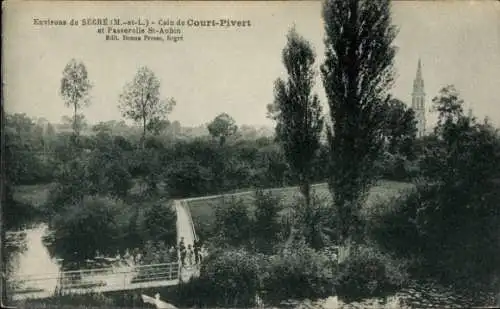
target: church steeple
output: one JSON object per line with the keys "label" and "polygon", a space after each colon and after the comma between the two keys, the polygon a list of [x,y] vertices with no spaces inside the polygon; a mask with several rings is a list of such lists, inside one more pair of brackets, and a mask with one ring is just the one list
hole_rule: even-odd
{"label": "church steeple", "polygon": [[421,61],[419,58],[418,62],[416,76],[413,83],[412,104],[412,109],[414,110],[417,123],[417,136],[422,137],[425,133],[426,126],[425,111],[425,100],[424,81],[422,75],[422,68]]}
{"label": "church steeple", "polygon": [[424,81],[422,75],[421,59],[418,60],[417,71],[416,76],[414,80],[413,91],[413,95],[425,95],[424,88]]}

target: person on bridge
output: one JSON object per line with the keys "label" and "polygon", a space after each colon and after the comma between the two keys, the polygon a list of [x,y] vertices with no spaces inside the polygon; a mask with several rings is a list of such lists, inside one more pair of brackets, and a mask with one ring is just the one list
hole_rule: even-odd
{"label": "person on bridge", "polygon": [[188,262],[190,266],[193,265],[193,251],[190,243],[188,246],[187,256]]}
{"label": "person on bridge", "polygon": [[194,240],[194,246],[193,244],[194,252],[195,264],[199,264],[200,262],[200,241],[198,240]]}
{"label": "person on bridge", "polygon": [[181,239],[179,245],[179,249],[181,260],[181,266],[184,267],[185,265],[186,252],[186,248],[184,242],[184,237],[181,237]]}

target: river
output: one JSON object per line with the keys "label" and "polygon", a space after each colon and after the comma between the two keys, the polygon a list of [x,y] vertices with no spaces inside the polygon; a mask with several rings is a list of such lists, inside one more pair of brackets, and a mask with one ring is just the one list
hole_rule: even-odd
{"label": "river", "polygon": [[[55,258],[51,257],[47,248],[44,244],[43,239],[48,230],[47,224],[40,224],[24,230],[20,233],[15,233],[10,235],[10,239],[15,239],[16,245],[24,247],[25,249],[14,255],[12,262],[12,272],[10,276],[10,281],[17,285],[14,289],[19,290],[36,292],[38,296],[49,296],[53,294],[56,288],[61,267]],[[104,280],[108,284],[113,284],[112,280],[117,279],[112,277],[108,278],[97,275],[87,275],[81,280]],[[129,271],[134,266],[129,264],[120,263],[112,266],[113,271]],[[19,282],[27,278],[31,279],[28,285],[24,285]],[[41,280],[32,280],[36,278]]]}

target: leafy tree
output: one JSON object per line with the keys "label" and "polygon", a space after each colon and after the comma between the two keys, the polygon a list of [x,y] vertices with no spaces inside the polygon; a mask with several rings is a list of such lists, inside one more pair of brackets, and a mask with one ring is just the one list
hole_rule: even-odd
{"label": "leafy tree", "polygon": [[413,145],[415,141],[417,132],[415,115],[414,111],[401,101],[396,99],[391,99],[387,105],[385,134],[388,144],[388,152],[392,154],[399,154],[407,156],[407,157],[412,155]]}
{"label": "leafy tree", "polygon": [[26,142],[31,138],[31,133],[34,129],[35,125],[34,121],[24,113],[16,113],[14,114],[6,114],[5,119],[6,127],[10,128],[18,134],[22,136]]}
{"label": "leafy tree", "polygon": [[63,71],[63,76],[61,83],[60,93],[64,100],[65,105],[73,108],[74,112],[73,129],[75,135],[79,135],[80,129],[78,126],[77,113],[82,107],[90,103],[89,97],[89,93],[92,87],[88,77],[88,73],[84,64],[74,59],[72,59],[65,67]]}
{"label": "leafy tree", "polygon": [[294,28],[289,31],[287,44],[283,51],[283,62],[289,75],[288,82],[278,78],[275,84],[275,100],[274,104],[267,106],[271,117],[277,121],[276,130],[276,135],[284,150],[286,159],[292,171],[298,178],[301,191],[308,204],[310,199],[310,184],[312,176],[312,162],[320,146],[319,137],[323,127],[323,120],[320,103],[316,94],[311,94],[314,83],[315,72],[313,67],[315,59],[315,55],[310,43],[300,36]]}
{"label": "leafy tree", "polygon": [[176,245],[176,214],[172,207],[171,203],[162,204],[160,203],[156,203],[146,212],[143,224],[143,230],[148,237],[148,239],[154,242],[160,242],[170,247]]}
{"label": "leafy tree", "polygon": [[[312,89],[314,85],[315,72],[313,67],[315,59],[315,55],[311,45],[292,28],[287,37],[287,43],[282,54],[284,64],[289,76],[288,81],[278,79],[275,83],[275,103],[268,106],[269,115],[276,121],[276,137],[283,147],[286,160],[293,174],[298,180],[300,190],[304,197],[306,205],[310,205],[310,184],[313,178],[312,174],[313,170],[312,164],[320,146],[320,134],[323,128],[323,120],[320,103],[316,94],[312,94]],[[293,237],[293,229],[289,236]]]}
{"label": "leafy tree", "polygon": [[234,119],[230,115],[223,113],[214,118],[214,119],[207,127],[209,132],[214,138],[218,138],[221,146],[225,143],[228,137],[235,135],[238,129]]}
{"label": "leafy tree", "polygon": [[119,107],[123,116],[141,124],[143,130],[142,135],[142,145],[144,146],[147,131],[151,131],[161,120],[165,119],[166,115],[171,112],[176,103],[172,97],[164,100],[160,98],[160,82],[154,73],[148,67],[141,67],[136,74],[132,82],[128,83],[120,97]]}
{"label": "leafy tree", "polygon": [[5,120],[4,140],[5,152],[5,161],[10,163],[5,165],[6,179],[9,185],[30,184],[34,182],[36,178],[33,171],[37,170],[37,159],[33,145],[33,140],[32,131],[34,127],[33,121],[24,114],[16,114],[12,115],[6,115]]}
{"label": "leafy tree", "polygon": [[147,129],[155,135],[161,135],[159,134],[163,132],[170,126],[170,122],[167,120],[165,119],[155,118],[150,121],[150,122]]}
{"label": "leafy tree", "polygon": [[69,207],[64,211],[54,217],[52,221],[52,239],[54,240],[51,249],[52,253],[63,259],[64,267],[78,267],[84,261],[95,257],[97,251],[103,254],[107,255],[115,254],[119,247],[120,242],[119,237],[119,228],[117,220],[118,209],[124,205],[118,205],[114,202],[104,198],[86,197],[82,202]]}
{"label": "leafy tree", "polygon": [[265,171],[263,177],[260,181],[264,186],[273,187],[278,187],[286,185],[286,181],[285,177],[287,169],[286,161],[282,148],[275,145],[266,146],[259,149],[260,155],[263,158]]}
{"label": "leafy tree", "polygon": [[396,211],[383,217],[383,228],[379,229],[381,242],[385,243],[385,247],[406,255],[410,252],[421,260],[419,275],[428,275],[444,283],[472,291],[477,290],[487,291],[491,287],[495,276],[499,276],[497,257],[500,253],[500,244],[497,239],[500,234],[499,188],[500,170],[500,133],[487,122],[478,122],[474,117],[464,114],[462,98],[453,86],[447,86],[441,90],[434,100],[435,109],[439,111],[439,121],[434,133],[427,139],[420,165],[422,171],[423,181],[417,183],[417,189],[397,203]]}
{"label": "leafy tree", "polygon": [[216,208],[216,224],[219,228],[219,234],[218,236],[221,244],[226,244],[233,247],[248,246],[250,245],[251,221],[249,214],[248,209],[243,200],[231,197],[224,201],[223,204]]}
{"label": "leafy tree", "polygon": [[126,230],[122,232],[124,233],[122,248],[129,249],[134,249],[139,248],[143,246],[145,241],[146,241],[145,236],[142,230],[143,226],[141,226],[139,207],[133,207],[128,222],[129,223],[125,226]]}
{"label": "leafy tree", "polygon": [[161,154],[158,148],[154,148],[160,146],[155,140],[147,139],[145,145],[146,148],[142,149],[136,149],[134,152],[139,160],[137,168],[137,172],[136,176],[140,177],[140,179],[144,187],[143,193],[150,195],[155,195],[158,191],[158,186],[160,182],[164,169],[161,164],[160,157]]}
{"label": "leafy tree", "polygon": [[110,125],[104,122],[99,122],[99,123],[95,125],[92,127],[92,131],[96,133],[97,134],[101,133],[102,134],[110,134],[112,133],[112,129]]}
{"label": "leafy tree", "polygon": [[83,201],[84,197],[92,193],[92,180],[89,176],[89,155],[79,147],[75,147],[69,142],[72,136],[68,136],[60,135],[61,143],[55,148],[55,155],[58,161],[54,174],[55,184],[49,192],[48,200],[45,204],[50,215],[59,213],[71,205],[79,204]]}
{"label": "leafy tree", "polygon": [[344,242],[359,235],[359,212],[368,191],[375,178],[375,170],[374,163],[381,153],[383,146],[383,135],[385,120],[385,105],[389,98],[387,91],[393,80],[392,64],[396,50],[392,43],[396,35],[396,29],[391,24],[390,0],[365,1],[361,0],[344,1],[340,0],[330,0],[324,3],[323,12],[326,35],[326,59],[322,67],[323,82],[329,105],[332,125],[328,130],[332,168],[329,183],[334,199],[335,205],[339,209],[338,224],[340,228],[340,241]]}
{"label": "leafy tree", "polygon": [[62,124],[64,128],[73,128],[73,130],[76,126],[77,132],[81,132],[88,128],[88,124],[83,114],[77,114],[76,116],[72,117],[66,116],[62,116],[61,119]]}
{"label": "leafy tree", "polygon": [[120,147],[115,144],[111,136],[108,133],[100,132],[94,137],[95,147],[89,155],[88,165],[88,177],[92,187],[93,194],[109,194],[114,197],[119,198],[125,198],[129,190],[132,186],[132,178],[128,169],[128,163],[124,153]]}
{"label": "leafy tree", "polygon": [[255,216],[252,229],[256,243],[257,250],[262,253],[271,254],[273,250],[273,246],[276,244],[280,230],[279,211],[281,210],[280,199],[274,196],[270,193],[258,190],[255,195],[255,204],[256,208],[255,212]]}

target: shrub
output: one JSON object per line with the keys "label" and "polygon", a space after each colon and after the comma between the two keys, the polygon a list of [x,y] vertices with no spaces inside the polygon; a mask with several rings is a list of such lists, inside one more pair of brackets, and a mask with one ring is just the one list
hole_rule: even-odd
{"label": "shrub", "polygon": [[51,235],[54,243],[48,248],[56,255],[64,259],[64,262],[76,265],[87,259],[95,258],[96,251],[104,254],[114,254],[119,248],[121,236],[117,218],[120,211],[124,206],[113,201],[113,200],[100,197],[86,197],[82,203],[71,205],[63,212],[55,216],[51,223],[52,230]]}
{"label": "shrub", "polygon": [[148,238],[156,242],[162,242],[168,246],[174,246],[176,243],[176,238],[177,234],[176,229],[176,212],[173,210],[171,202],[165,203],[157,202],[150,207],[146,212],[143,224],[143,230],[146,234]]}
{"label": "shrub", "polygon": [[303,238],[310,247],[314,249],[319,250],[330,244],[335,243],[337,232],[334,224],[337,213],[335,207],[332,207],[331,202],[324,196],[319,195],[312,191],[311,196],[310,205],[305,204],[305,199],[301,198],[294,202],[293,207],[293,215],[295,218],[295,227],[298,229],[299,233],[297,233],[296,238]]}
{"label": "shrub", "polygon": [[281,300],[292,299],[302,299],[306,298],[313,299],[330,296],[332,295],[334,284],[333,278],[334,266],[327,255],[316,251],[308,247],[303,243],[298,243],[294,247],[284,250],[278,255],[270,258],[269,265],[263,279],[263,287],[264,293],[263,298],[268,302],[275,303]]}
{"label": "shrub", "polygon": [[244,201],[240,198],[231,197],[227,198],[224,198],[223,203],[216,208],[216,224],[219,228],[217,238],[220,245],[226,244],[230,246],[237,247],[245,245],[250,245],[250,236],[252,224],[248,208]]}
{"label": "shrub", "polygon": [[179,295],[182,295],[184,305],[193,306],[193,305],[204,306],[222,306],[245,307],[254,305],[255,296],[260,286],[260,280],[259,275],[262,271],[261,267],[265,262],[264,258],[260,255],[254,255],[250,254],[244,250],[238,249],[239,250],[220,251],[211,255],[203,261],[199,278],[194,279],[179,287]]}
{"label": "shrub", "polygon": [[280,197],[274,196],[269,192],[258,190],[255,195],[255,204],[256,208],[255,213],[255,218],[253,224],[253,234],[255,241],[255,245],[258,252],[269,254],[273,253],[273,247],[277,244],[279,233],[281,228],[279,219],[279,212],[282,208],[280,201]]}
{"label": "shrub", "polygon": [[415,190],[409,190],[401,193],[401,195],[379,203],[369,208],[369,213],[366,217],[368,218],[365,223],[366,231],[368,238],[374,241],[385,250],[388,250],[395,253],[401,257],[410,257],[420,249],[421,238],[415,222],[417,209],[420,199],[419,193]]}
{"label": "shrub", "polygon": [[385,254],[373,247],[368,247],[363,245],[352,248],[348,258],[343,261],[339,266],[339,270],[336,288],[339,298],[346,302],[357,301],[367,298],[374,297],[385,297],[397,291],[406,281],[408,277],[404,266]]}

